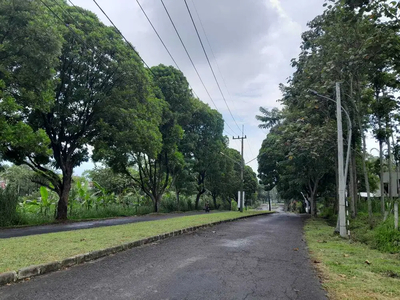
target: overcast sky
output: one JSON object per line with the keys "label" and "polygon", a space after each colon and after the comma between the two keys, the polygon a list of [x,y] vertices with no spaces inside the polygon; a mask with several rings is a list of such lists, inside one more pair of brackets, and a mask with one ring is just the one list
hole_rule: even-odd
{"label": "overcast sky", "polygon": [[[244,124],[246,137],[244,154],[246,163],[257,156],[266,132],[258,128],[258,123],[255,117],[261,105],[269,109],[280,105],[276,102],[281,96],[278,85],[286,82],[288,77],[292,75],[293,70],[290,66],[290,59],[298,57],[301,40],[301,33],[307,30],[306,23],[323,12],[323,0],[187,0],[189,6],[226,99],[240,129]],[[151,66],[160,64],[173,65],[172,61],[140,9],[135,0],[97,0],[124,35],[133,44],[147,64]],[[167,7],[198,70],[218,109],[226,121],[225,134],[231,137],[241,133],[231,116],[215,82],[195,32],[183,0],[163,0]],[[212,108],[216,108],[208,96],[193,68],[164,10],[160,0],[139,0],[143,7],[188,80],[194,91],[202,101],[208,103]],[[110,24],[92,0],[72,0],[75,4],[95,12],[105,24]],[[94,164],[86,163],[76,169],[76,174],[81,174],[83,170],[92,168]],[[240,151],[240,143],[231,139],[230,146]],[[257,159],[249,164],[257,172]],[[208,44],[201,26],[200,19],[212,48]],[[200,18],[196,15],[196,8]]]}

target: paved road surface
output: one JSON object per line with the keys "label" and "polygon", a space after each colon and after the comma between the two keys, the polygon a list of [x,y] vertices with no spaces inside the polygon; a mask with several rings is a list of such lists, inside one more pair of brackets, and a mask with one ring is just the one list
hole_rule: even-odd
{"label": "paved road surface", "polygon": [[126,217],[102,220],[93,221],[75,222],[68,223],[56,224],[37,226],[26,227],[7,229],[0,229],[0,239],[5,238],[17,237],[49,233],[75,230],[91,228],[110,226],[132,223],[172,218],[199,214],[203,214],[204,212],[196,212],[178,213],[174,213],[162,215],[156,215],[138,216]]}
{"label": "paved road surface", "polygon": [[34,278],[29,281],[0,288],[0,300],[20,300],[107,299],[230,299],[327,299],[312,269],[302,237],[302,227],[305,216],[281,213],[272,215],[261,216],[215,226],[211,228],[180,236],[167,239],[155,244],[134,249],[66,270]]}

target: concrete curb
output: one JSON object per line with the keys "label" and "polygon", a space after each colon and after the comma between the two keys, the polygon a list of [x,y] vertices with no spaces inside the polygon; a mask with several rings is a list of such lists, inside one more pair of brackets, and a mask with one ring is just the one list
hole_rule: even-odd
{"label": "concrete curb", "polygon": [[177,236],[187,233],[193,232],[199,229],[203,229],[220,224],[253,217],[272,214],[270,213],[263,214],[259,214],[244,216],[237,218],[218,221],[174,231],[151,237],[104,249],[82,254],[67,258],[61,261],[57,261],[39,265],[28,266],[17,271],[11,271],[3,273],[0,273],[0,286],[9,284],[33,277],[49,273],[81,264],[133,248],[141,246],[165,239],[170,237]]}

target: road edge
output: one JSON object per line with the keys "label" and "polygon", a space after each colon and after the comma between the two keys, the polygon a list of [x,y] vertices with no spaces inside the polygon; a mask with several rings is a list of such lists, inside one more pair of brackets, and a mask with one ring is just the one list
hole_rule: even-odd
{"label": "road edge", "polygon": [[199,229],[204,229],[216,225],[253,217],[269,215],[275,213],[275,211],[268,212],[251,215],[243,216],[236,218],[229,219],[186,228],[155,236],[150,237],[135,241],[126,243],[116,246],[77,255],[58,261],[38,265],[34,265],[22,268],[16,271],[9,271],[4,273],[0,273],[0,286],[7,285],[25,280],[29,280],[30,278],[69,268],[73,266],[78,265],[111,255],[137,247],[145,245],[171,237],[193,232]]}

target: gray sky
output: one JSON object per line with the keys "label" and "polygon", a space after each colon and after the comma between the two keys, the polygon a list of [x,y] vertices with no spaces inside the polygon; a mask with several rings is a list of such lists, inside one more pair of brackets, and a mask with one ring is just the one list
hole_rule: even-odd
{"label": "gray sky", "polygon": [[[245,142],[245,162],[249,161],[257,156],[266,132],[258,128],[258,123],[255,118],[260,106],[271,108],[279,106],[277,102],[281,95],[278,87],[279,83],[286,83],[287,78],[292,75],[293,70],[290,66],[290,59],[298,57],[301,40],[301,33],[307,30],[306,23],[322,12],[324,0],[187,0],[226,99],[239,127],[244,125],[247,138]],[[151,66],[160,64],[173,65],[172,61],[138,6],[135,0],[97,0],[119,29],[136,48],[144,60]],[[217,107],[230,127],[225,126],[225,133],[229,136],[240,134],[239,129],[231,117],[214,80],[188,14],[183,0],[164,0],[185,44]],[[204,102],[215,108],[199,80],[174,31],[160,1],[156,0],[140,0],[140,2],[169,49],[197,95]],[[71,0],[77,5],[95,12],[105,24],[110,24],[91,0]],[[196,7],[213,51],[215,55],[215,59],[206,40],[196,13]],[[86,163],[76,169],[75,174],[81,174],[83,170],[93,168],[93,163]],[[231,139],[230,146],[240,151],[240,143]],[[248,164],[257,172],[257,161]]]}

